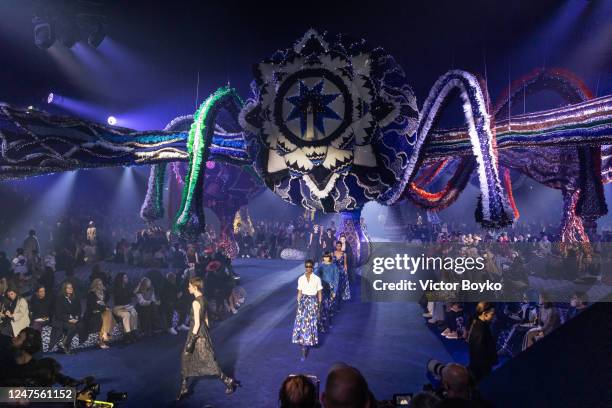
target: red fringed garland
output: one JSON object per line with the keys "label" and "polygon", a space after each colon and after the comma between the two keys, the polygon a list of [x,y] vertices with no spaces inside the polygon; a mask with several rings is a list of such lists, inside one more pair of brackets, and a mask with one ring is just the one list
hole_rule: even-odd
{"label": "red fringed garland", "polygon": [[460,194],[465,188],[469,180],[471,174],[474,170],[476,166],[476,162],[475,157],[471,156],[462,158],[458,166],[453,175],[446,185],[439,192],[429,192],[424,189],[424,185],[419,185],[415,182],[411,182],[405,191],[404,196],[412,201],[416,205],[425,209],[434,209],[438,211],[446,208],[456,201]]}
{"label": "red fringed garland", "polygon": [[503,173],[504,187],[507,192],[510,205],[513,211],[515,220],[518,220],[520,216],[520,213],[516,205],[515,200],[513,194],[511,177],[509,168],[504,168]]}
{"label": "red fringed garland", "polygon": [[447,158],[443,160],[438,162],[425,168],[415,179],[414,182],[417,186],[425,186],[433,181],[434,178],[445,168],[449,161]]}

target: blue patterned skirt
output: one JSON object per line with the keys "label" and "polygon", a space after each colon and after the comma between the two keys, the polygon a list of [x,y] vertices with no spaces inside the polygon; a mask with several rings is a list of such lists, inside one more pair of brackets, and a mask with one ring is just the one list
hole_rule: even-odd
{"label": "blue patterned skirt", "polygon": [[326,284],[324,286],[319,323],[319,332],[326,332],[330,325],[332,316],[336,313],[337,303],[337,296],[332,299],[331,295],[335,292],[335,288],[331,287]]}
{"label": "blue patterned skirt", "polygon": [[299,344],[303,346],[314,346],[318,345],[318,330],[319,310],[317,296],[310,296],[302,295],[300,302],[298,304],[297,311],[292,334],[292,343]]}
{"label": "blue patterned skirt", "polygon": [[343,300],[350,300],[351,296],[349,280],[348,274],[347,270],[343,267],[340,268],[339,285],[339,295],[342,299]]}

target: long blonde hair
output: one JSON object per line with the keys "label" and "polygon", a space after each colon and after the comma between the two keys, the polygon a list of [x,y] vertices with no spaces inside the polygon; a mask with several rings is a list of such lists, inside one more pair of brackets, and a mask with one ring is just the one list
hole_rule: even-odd
{"label": "long blonde hair", "polygon": [[106,289],[101,279],[100,278],[96,278],[91,282],[90,286],[89,291],[94,293],[98,298],[100,300],[104,300],[104,294]]}

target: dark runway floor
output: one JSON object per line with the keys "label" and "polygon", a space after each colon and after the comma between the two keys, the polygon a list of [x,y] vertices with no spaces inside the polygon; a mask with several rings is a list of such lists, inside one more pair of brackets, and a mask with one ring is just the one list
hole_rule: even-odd
{"label": "dark runway floor", "polygon": [[185,331],[176,336],[168,334],[142,339],[139,343],[128,346],[115,345],[107,350],[94,349],[81,351],[73,356],[54,354],[63,366],[65,373],[74,377],[94,375],[102,387],[102,396],[111,390],[128,392],[129,400],[122,406],[133,407],[205,407],[277,407],[278,388],[285,377],[293,372],[318,375],[323,388],[328,368],[335,362],[343,361],[359,368],[366,377],[375,396],[379,399],[390,399],[394,393],[417,392],[426,383],[425,364],[431,358],[447,361],[467,362],[463,343],[444,341],[424,323],[419,305],[412,303],[360,303],[358,289],[353,287],[353,300],[344,303],[331,331],[324,337],[320,346],[312,351],[305,362],[299,361],[299,348],[290,341],[296,303],[295,299],[298,276],[303,272],[302,263],[276,260],[239,260],[234,263],[236,270],[242,277],[242,283],[247,292],[247,301],[237,314],[219,323],[211,332],[218,359],[223,370],[241,380],[243,385],[235,394],[226,397],[223,384],[217,379],[205,378],[198,381],[190,398],[179,403],[173,402],[179,386],[180,355],[185,339]]}

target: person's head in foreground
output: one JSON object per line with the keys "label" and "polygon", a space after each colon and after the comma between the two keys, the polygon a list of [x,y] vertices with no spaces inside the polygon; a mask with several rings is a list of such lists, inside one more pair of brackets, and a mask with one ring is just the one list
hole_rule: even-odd
{"label": "person's head in foreground", "polygon": [[439,397],[432,393],[428,392],[420,392],[415,395],[410,401],[408,405],[407,404],[408,408],[433,408],[437,407],[437,404],[441,401]]}
{"label": "person's head in foreground", "polygon": [[311,380],[304,375],[296,375],[287,377],[282,384],[279,393],[279,404],[280,408],[311,408],[316,406],[317,396],[315,387]]}
{"label": "person's head in foreground", "polygon": [[39,352],[42,348],[42,340],[41,333],[33,328],[28,327],[23,329],[22,329],[18,335],[12,339],[12,348],[20,353],[27,355],[30,359],[32,355],[33,355]]}
{"label": "person's head in foreground", "polygon": [[367,382],[358,369],[345,364],[341,363],[333,366],[330,370],[327,377],[325,388],[321,396],[321,402],[324,408],[374,408]]}
{"label": "person's head in foreground", "polygon": [[468,399],[470,396],[469,388],[470,376],[466,367],[456,363],[449,363],[442,370],[442,383],[445,393],[448,398],[453,398]]}
{"label": "person's head in foreground", "polygon": [[492,321],[495,316],[495,308],[493,303],[487,302],[478,302],[476,309],[476,314],[477,318],[483,321],[488,323]]}

